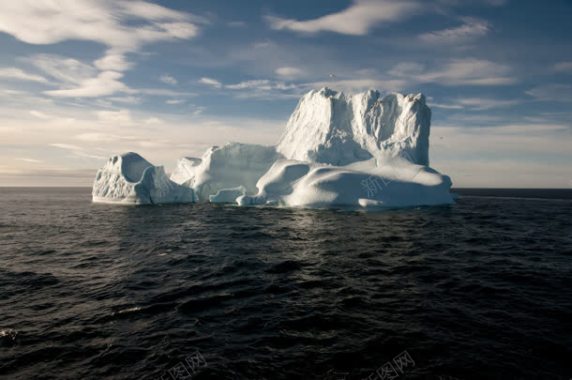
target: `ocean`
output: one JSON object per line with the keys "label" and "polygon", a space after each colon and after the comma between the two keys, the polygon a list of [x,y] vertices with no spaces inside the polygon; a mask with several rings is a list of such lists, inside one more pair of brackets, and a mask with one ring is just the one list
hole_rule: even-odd
{"label": "ocean", "polygon": [[207,204],[129,207],[91,204],[90,188],[0,188],[0,379],[451,379],[570,379],[572,375],[572,190],[538,190],[460,189],[457,203],[451,206],[365,212],[330,210],[243,208]]}

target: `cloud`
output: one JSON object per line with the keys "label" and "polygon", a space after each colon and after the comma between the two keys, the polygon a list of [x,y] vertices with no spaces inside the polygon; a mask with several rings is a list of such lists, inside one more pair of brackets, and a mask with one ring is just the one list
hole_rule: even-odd
{"label": "cloud", "polygon": [[419,38],[422,42],[430,44],[457,44],[467,42],[487,35],[490,31],[490,26],[488,22],[472,18],[464,18],[463,21],[464,21],[463,25],[457,27],[426,33],[419,35]]}
{"label": "cloud", "polygon": [[74,155],[77,156],[87,158],[100,160],[104,160],[106,157],[89,153],[83,148],[79,146],[71,144],[65,143],[51,143],[50,146],[69,151]]}
{"label": "cloud", "polygon": [[192,111],[192,115],[194,116],[198,116],[202,114],[206,109],[206,107],[198,106],[194,106],[194,110]]}
{"label": "cloud", "polygon": [[48,83],[47,79],[41,76],[33,74],[28,73],[18,68],[12,67],[7,67],[3,68],[0,68],[0,79],[18,80],[25,81],[37,82],[42,83]]}
{"label": "cloud", "polygon": [[272,89],[272,85],[270,80],[249,80],[234,84],[226,85],[225,88],[236,90],[251,89],[268,90]]}
{"label": "cloud", "polygon": [[262,80],[251,80],[240,82],[239,83],[226,85],[225,88],[233,90],[243,90],[247,89],[252,90],[258,90],[269,91],[274,89],[283,90],[288,90],[297,88],[297,86],[293,84],[287,84],[283,82],[277,82],[264,79]]}
{"label": "cloud", "polygon": [[374,88],[379,89],[383,89],[386,91],[400,91],[407,85],[407,81],[401,80],[388,79],[369,77],[352,79],[334,78],[328,80],[313,82],[306,84],[306,89],[315,89],[324,87],[328,87],[347,92],[352,93],[363,91]]}
{"label": "cloud", "polygon": [[124,54],[117,53],[111,50],[106,53],[106,55],[100,59],[99,59],[94,62],[95,67],[103,71],[110,71],[108,70],[117,71],[125,71],[130,69],[133,65],[132,63],[128,62]]}
{"label": "cloud", "polygon": [[69,40],[80,40],[97,42],[113,48],[115,52],[134,51],[146,43],[168,40],[179,38],[186,39],[196,36],[198,32],[197,18],[187,13],[172,10],[161,6],[140,1],[120,1],[68,0],[55,1],[49,0],[20,0],[0,3],[0,31],[7,33],[24,42],[31,44],[52,44]]}
{"label": "cloud", "polygon": [[42,163],[45,161],[29,158],[17,158],[17,160],[35,164],[38,163]]}
{"label": "cloud", "polygon": [[220,88],[222,87],[222,83],[219,81],[215,79],[206,77],[202,77],[198,82],[202,84],[216,88]]}
{"label": "cloud", "polygon": [[61,143],[53,143],[49,145],[55,147],[62,149],[71,150],[81,150],[82,148],[76,145]]}
{"label": "cloud", "polygon": [[428,70],[425,66],[417,63],[403,63],[396,66],[388,73],[393,76],[420,83],[435,83],[447,86],[463,85],[482,86],[494,86],[511,84],[516,82],[516,79],[510,75],[511,70],[509,66],[482,59],[467,58],[465,59],[453,59],[442,64],[439,69]]}
{"label": "cloud", "polygon": [[39,119],[46,120],[52,120],[54,117],[50,115],[40,111],[35,110],[31,110],[29,113],[33,116]]}
{"label": "cloud", "polygon": [[183,99],[169,99],[165,101],[166,104],[171,105],[177,105],[185,103],[185,100]]}
{"label": "cloud", "polygon": [[76,120],[70,117],[64,117],[57,115],[50,114],[42,111],[34,110],[29,110],[29,114],[35,118],[45,121],[47,123],[44,125],[54,126],[52,125],[57,124],[60,126],[64,126],[73,124]]}
{"label": "cloud", "polygon": [[130,111],[126,109],[120,109],[122,110],[110,111],[97,111],[96,114],[99,121],[103,123],[117,125],[129,125],[133,124],[133,120]]}
{"label": "cloud", "polygon": [[553,69],[557,72],[568,73],[572,73],[572,61],[568,61],[564,62],[560,62],[554,65]]}
{"label": "cloud", "polygon": [[153,125],[162,124],[165,122],[161,119],[156,117],[151,117],[144,120],[143,119],[143,123],[147,124],[148,125]]}
{"label": "cloud", "polygon": [[[127,53],[137,52],[143,45],[154,42],[193,38],[198,35],[200,25],[204,20],[189,13],[177,11],[155,4],[143,1],[77,0],[21,0],[0,2],[0,32],[4,32],[26,43],[42,45],[53,44],[70,40],[90,41],[102,44],[108,47],[103,57],[95,60],[92,67],[71,59],[67,60],[59,59],[65,66],[53,65],[53,57],[40,56],[37,65],[42,65],[55,77],[67,83],[76,83],[77,87],[66,86],[62,89],[45,92],[49,95],[61,97],[94,97],[110,95],[116,92],[126,91],[127,87],[120,81],[123,72],[129,69],[134,65],[125,58]],[[85,75],[85,71],[93,71],[100,70],[98,74]],[[83,75],[75,75],[73,69],[84,71]]]}
{"label": "cloud", "polygon": [[[128,88],[121,80],[124,75],[120,72],[111,70],[98,72],[95,67],[72,58],[44,54],[42,55],[37,55],[24,59],[24,61],[35,66],[41,70],[47,75],[57,80],[60,88],[56,90],[45,91],[45,94],[55,97],[72,97],[81,98],[85,97],[89,98],[112,95],[118,92],[132,93],[134,91]],[[99,64],[99,68],[106,66],[113,66],[110,61],[104,64]],[[114,62],[115,66],[120,62]],[[97,67],[98,61],[95,64]]]}
{"label": "cloud", "polygon": [[128,93],[134,91],[127,87],[124,83],[120,81],[123,75],[122,73],[111,71],[104,71],[94,78],[89,78],[81,81],[77,87],[69,88],[65,89],[45,91],[46,94],[56,97],[97,97],[111,95],[120,92],[124,92]]}
{"label": "cloud", "polygon": [[79,61],[75,59],[56,55],[41,54],[22,59],[27,63],[31,64],[39,69],[52,78],[64,83],[71,84],[77,84],[84,80],[97,74],[97,70],[92,66]]}
{"label": "cloud", "polygon": [[447,109],[458,109],[481,110],[485,110],[489,109],[510,107],[521,103],[521,100],[513,100],[499,99],[487,98],[470,97],[466,98],[461,98],[453,100],[449,103],[439,103],[429,102],[431,107]]}
{"label": "cloud", "polygon": [[537,86],[525,92],[528,95],[540,101],[559,102],[572,102],[572,86],[565,84],[549,84]]}
{"label": "cloud", "polygon": [[294,67],[281,67],[277,69],[276,68],[275,72],[277,75],[285,78],[295,78],[301,76],[304,72],[304,71],[298,68]]}
{"label": "cloud", "polygon": [[200,20],[199,18],[179,11],[169,9],[159,5],[142,1],[128,1],[120,5],[129,15],[151,20],[169,20],[184,21],[190,19]]}
{"label": "cloud", "polygon": [[286,83],[282,81],[276,81],[265,79],[257,79],[244,81],[238,83],[225,85],[224,88],[231,90],[236,92],[236,97],[242,99],[247,99],[254,98],[262,100],[272,100],[281,99],[298,98],[304,90],[305,86],[291,83]]}
{"label": "cloud", "polygon": [[110,134],[94,132],[93,133],[83,133],[75,136],[76,139],[84,142],[103,143],[115,142],[121,140],[122,138],[121,136]]}
{"label": "cloud", "polygon": [[296,32],[310,34],[322,32],[332,32],[341,34],[359,36],[368,34],[371,29],[378,25],[400,21],[413,15],[418,12],[423,8],[420,2],[409,0],[355,0],[349,7],[341,11],[310,20],[303,21],[270,16],[265,17],[270,27],[276,30],[288,30]]}
{"label": "cloud", "polygon": [[162,88],[139,88],[135,90],[132,89],[131,91],[141,94],[153,96],[179,97],[188,97],[197,96],[197,93],[178,91]]}
{"label": "cloud", "polygon": [[107,99],[110,101],[125,104],[132,104],[130,105],[140,104],[142,100],[140,97],[132,96],[123,96],[121,97],[112,97]]}
{"label": "cloud", "polygon": [[165,74],[160,77],[161,82],[171,85],[177,85],[178,83],[178,82],[173,76],[166,74]]}

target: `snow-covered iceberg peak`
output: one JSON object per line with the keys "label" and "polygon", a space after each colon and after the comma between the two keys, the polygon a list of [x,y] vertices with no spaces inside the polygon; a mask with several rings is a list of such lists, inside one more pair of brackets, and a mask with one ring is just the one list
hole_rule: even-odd
{"label": "snow-covered iceberg peak", "polygon": [[154,166],[137,153],[130,152],[110,157],[102,169],[98,170],[93,186],[92,195],[93,202],[98,203],[150,204],[193,202],[194,198],[194,193],[192,189],[176,184],[168,178],[163,168]]}
{"label": "snow-covered iceberg peak", "polygon": [[353,95],[349,95],[326,88],[317,91],[313,89],[302,97],[287,124],[286,129],[277,146],[277,151],[288,159],[337,165],[345,165],[358,161],[374,158],[379,162],[385,162],[400,157],[415,164],[428,165],[429,138],[431,111],[426,105],[424,96],[420,94],[403,95],[397,93],[384,96],[378,91],[373,90]]}

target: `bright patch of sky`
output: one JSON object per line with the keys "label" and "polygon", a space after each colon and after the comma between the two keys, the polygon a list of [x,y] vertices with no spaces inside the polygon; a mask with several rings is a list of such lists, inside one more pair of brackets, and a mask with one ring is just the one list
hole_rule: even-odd
{"label": "bright patch of sky", "polygon": [[567,0],[555,0],[545,3],[529,0],[307,0],[233,2],[218,0],[170,1],[54,0],[21,0],[0,2],[0,185],[89,185],[108,155],[134,150],[156,164],[172,168],[178,156],[199,156],[210,146],[235,141],[274,145],[301,93],[325,86],[346,91],[359,91],[374,87],[383,91],[424,92],[433,111],[431,146],[432,167],[452,176],[455,187],[572,187],[572,3]]}

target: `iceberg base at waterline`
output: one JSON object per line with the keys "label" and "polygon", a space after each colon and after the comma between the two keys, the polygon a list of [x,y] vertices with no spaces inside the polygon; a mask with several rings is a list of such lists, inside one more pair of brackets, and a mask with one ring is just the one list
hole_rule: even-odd
{"label": "iceberg base at waterline", "polygon": [[251,205],[273,205],[310,208],[346,207],[365,209],[439,205],[454,203],[450,191],[451,179],[427,167],[397,163],[380,167],[361,165],[357,168],[354,164],[342,167],[288,160],[283,160],[275,163],[272,167],[259,181],[257,185],[260,190],[255,196],[243,195],[237,198],[237,203],[242,206]]}
{"label": "iceberg base at waterline", "polygon": [[108,203],[141,205],[148,204],[179,203],[186,203],[195,201],[194,192],[191,188],[179,185],[169,179],[162,167],[154,166],[138,154],[132,152],[110,157],[104,167],[97,172],[92,191],[92,199],[94,203]]}
{"label": "iceberg base at waterline", "polygon": [[212,147],[200,158],[187,157],[180,159],[171,177],[167,177],[162,167],[156,167],[135,153],[113,156],[98,173],[94,182],[93,201],[126,204],[148,204],[197,202],[228,203],[244,206],[264,205],[313,208],[344,207],[366,209],[440,205],[454,203],[451,179],[429,167],[429,137],[431,112],[422,94],[390,94],[382,97],[380,92],[371,90],[361,94],[349,95],[328,89],[317,90],[313,90],[302,97],[286,126],[285,132],[276,146],[266,146],[238,143],[229,143],[221,147]]}

